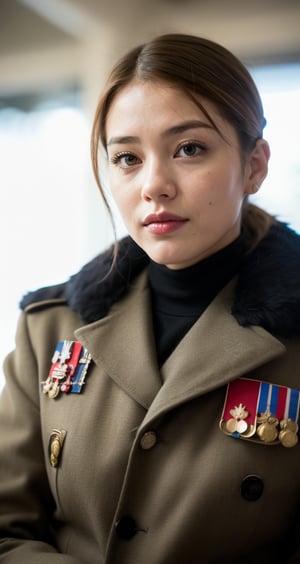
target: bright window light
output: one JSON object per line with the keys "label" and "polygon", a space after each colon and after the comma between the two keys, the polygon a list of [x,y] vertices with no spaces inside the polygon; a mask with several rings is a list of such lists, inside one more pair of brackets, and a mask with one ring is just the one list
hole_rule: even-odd
{"label": "bright window light", "polygon": [[[70,107],[62,107],[28,112],[12,109],[0,109],[0,153],[1,157],[0,178],[0,223],[1,249],[0,253],[1,267],[1,299],[0,348],[1,362],[8,351],[13,348],[19,301],[23,294],[42,285],[58,283],[67,278],[81,266],[84,260],[83,241],[85,208],[86,169],[89,156],[89,131],[82,113],[79,109]],[[1,373],[0,378],[0,389],[3,381]]]}
{"label": "bright window light", "polygon": [[268,176],[257,195],[253,199],[253,201],[287,223],[296,230],[300,232],[300,164],[299,141],[300,119],[299,103],[300,97],[300,64],[278,66],[257,69],[252,73],[262,96],[267,125],[263,136],[269,141],[271,148],[271,156]]}

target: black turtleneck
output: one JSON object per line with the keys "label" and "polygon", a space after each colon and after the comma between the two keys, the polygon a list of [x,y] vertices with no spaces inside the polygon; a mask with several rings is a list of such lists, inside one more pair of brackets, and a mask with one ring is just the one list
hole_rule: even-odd
{"label": "black turtleneck", "polygon": [[158,361],[161,366],[179,342],[219,292],[237,272],[239,268],[243,251],[243,239],[242,235],[226,247],[205,259],[187,268],[175,270],[151,261],[150,266],[149,279],[151,291],[153,319]]}

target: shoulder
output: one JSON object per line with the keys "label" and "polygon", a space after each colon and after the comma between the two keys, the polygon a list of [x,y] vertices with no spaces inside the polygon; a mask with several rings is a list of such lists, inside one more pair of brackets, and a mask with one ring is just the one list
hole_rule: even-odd
{"label": "shoulder", "polygon": [[270,228],[266,235],[252,252],[246,255],[238,278],[234,303],[232,310],[233,314],[241,325],[260,325],[275,335],[286,337],[300,336],[300,236],[285,224],[280,222],[275,222]]}
{"label": "shoulder", "polygon": [[34,291],[27,293],[22,299],[20,303],[21,309],[27,312],[32,312],[49,307],[56,305],[61,305],[66,304],[65,289],[66,284],[59,284],[57,285],[40,288]]}
{"label": "shoulder", "polygon": [[75,312],[79,314],[84,322],[90,323],[105,316],[111,307],[127,290],[135,276],[144,268],[148,261],[145,254],[133,241],[129,236],[118,242],[118,253],[116,261],[112,269],[113,248],[111,247],[86,264],[80,271],[69,278],[66,282],[57,285],[40,288],[25,295],[20,302],[20,308],[30,314],[47,308],[64,305],[68,306]]}

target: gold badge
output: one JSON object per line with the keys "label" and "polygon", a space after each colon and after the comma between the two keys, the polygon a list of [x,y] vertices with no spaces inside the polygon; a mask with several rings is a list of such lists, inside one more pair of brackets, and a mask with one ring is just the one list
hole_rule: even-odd
{"label": "gold badge", "polygon": [[54,429],[50,434],[49,445],[49,460],[52,467],[55,468],[59,465],[62,449],[66,434],[65,430]]}

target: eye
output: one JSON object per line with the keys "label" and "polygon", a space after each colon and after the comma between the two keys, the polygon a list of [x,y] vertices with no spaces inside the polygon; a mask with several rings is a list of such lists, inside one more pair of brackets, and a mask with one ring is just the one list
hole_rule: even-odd
{"label": "eye", "polygon": [[177,150],[175,154],[175,157],[186,157],[190,158],[195,157],[199,155],[204,151],[205,151],[205,147],[198,142],[187,142],[183,144]]}
{"label": "eye", "polygon": [[140,163],[140,159],[133,154],[132,153],[123,151],[123,152],[118,153],[111,157],[110,160],[111,163],[118,166],[123,169],[131,167],[139,163]]}

